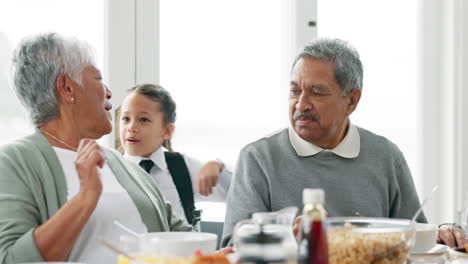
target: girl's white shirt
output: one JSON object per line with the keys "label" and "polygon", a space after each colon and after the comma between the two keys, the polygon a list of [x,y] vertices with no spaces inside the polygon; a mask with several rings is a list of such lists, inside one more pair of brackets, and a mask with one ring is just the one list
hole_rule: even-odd
{"label": "girl's white shirt", "polygon": [[[185,216],[181,200],[178,193],[167,165],[164,154],[165,149],[161,147],[151,154],[149,158],[155,163],[149,174],[157,183],[164,197],[171,202],[174,213],[187,220]],[[201,168],[205,164],[198,160],[181,153],[188,168],[191,179],[195,202],[225,202],[229,188],[232,176],[232,172],[225,167],[220,174],[217,183],[212,192],[209,196],[203,196],[197,191],[196,184],[196,180]],[[147,158],[136,156],[132,156],[125,153],[124,156],[129,160],[137,164],[142,160]]]}
{"label": "girl's white shirt", "polygon": [[[112,222],[116,220],[138,233],[146,233],[147,229],[135,205],[127,192],[118,181],[110,168],[106,163],[102,169],[98,168],[103,186],[103,190],[96,207],[75,243],[69,256],[69,261],[76,262],[81,262],[89,264],[117,263],[118,255],[101,244],[98,240],[102,239],[116,246],[119,246],[121,231]],[[79,192],[80,188],[79,176],[75,168],[75,160],[77,153],[69,150],[53,147],[62,166],[65,176],[67,186],[68,200],[72,199]]]}

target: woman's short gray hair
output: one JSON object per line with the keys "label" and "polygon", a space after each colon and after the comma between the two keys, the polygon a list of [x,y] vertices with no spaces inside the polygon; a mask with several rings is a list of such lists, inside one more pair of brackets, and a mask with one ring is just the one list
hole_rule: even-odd
{"label": "woman's short gray hair", "polygon": [[298,60],[304,57],[310,57],[321,60],[332,61],[335,63],[335,77],[343,91],[343,96],[345,96],[354,89],[362,90],[363,86],[363,67],[356,49],[343,40],[335,39],[319,38],[306,45],[294,61],[293,66],[297,63]]}
{"label": "woman's short gray hair", "polygon": [[48,33],[33,36],[23,39],[15,50],[13,56],[12,62],[13,84],[16,94],[28,112],[31,119],[34,124],[39,125],[44,123],[59,116],[58,103],[55,92],[57,76],[60,74],[65,74],[81,85],[81,73],[84,68],[88,66],[95,65],[94,52],[92,48],[86,43],[74,38],[66,38],[54,33]]}

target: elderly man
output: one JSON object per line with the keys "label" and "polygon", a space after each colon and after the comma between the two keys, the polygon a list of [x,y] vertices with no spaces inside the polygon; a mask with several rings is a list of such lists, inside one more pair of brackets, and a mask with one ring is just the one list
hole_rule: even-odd
{"label": "elderly man", "polygon": [[[329,216],[354,216],[385,217],[410,219],[420,206],[409,168],[403,155],[396,145],[384,137],[375,134],[351,123],[349,117],[355,110],[360,100],[363,80],[363,68],[357,51],[341,40],[319,39],[308,44],[294,61],[291,75],[289,99],[289,115],[291,126],[276,133],[248,145],[241,151],[227,203],[227,210],[224,230],[223,245],[227,245],[231,238],[234,225],[239,221],[250,217],[253,212],[274,211],[293,205],[302,208],[302,189],[307,188],[323,188],[327,194],[326,207]],[[417,222],[427,222],[423,213],[418,217]]]}

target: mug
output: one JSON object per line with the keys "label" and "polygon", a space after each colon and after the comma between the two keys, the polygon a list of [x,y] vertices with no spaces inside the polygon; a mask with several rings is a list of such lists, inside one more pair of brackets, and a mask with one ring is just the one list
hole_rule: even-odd
{"label": "mug", "polygon": [[414,245],[411,251],[413,253],[424,253],[428,251],[433,248],[436,244],[438,231],[438,226],[434,224],[430,224],[416,223],[415,229],[415,236]]}

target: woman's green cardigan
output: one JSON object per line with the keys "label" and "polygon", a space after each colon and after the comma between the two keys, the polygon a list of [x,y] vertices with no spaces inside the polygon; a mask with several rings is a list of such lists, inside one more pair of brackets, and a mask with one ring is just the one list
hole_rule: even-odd
{"label": "woman's green cardigan", "polygon": [[[35,243],[33,235],[34,230],[54,215],[60,207],[67,202],[67,187],[64,172],[54,150],[47,140],[37,128],[35,133],[0,148],[0,264],[44,261]],[[118,180],[127,191],[137,207],[141,217],[149,232],[168,231],[189,231],[193,228],[183,220],[172,213],[171,205],[165,201],[154,180],[147,175],[139,166],[128,161],[119,153],[114,150],[104,148],[107,163]]]}

